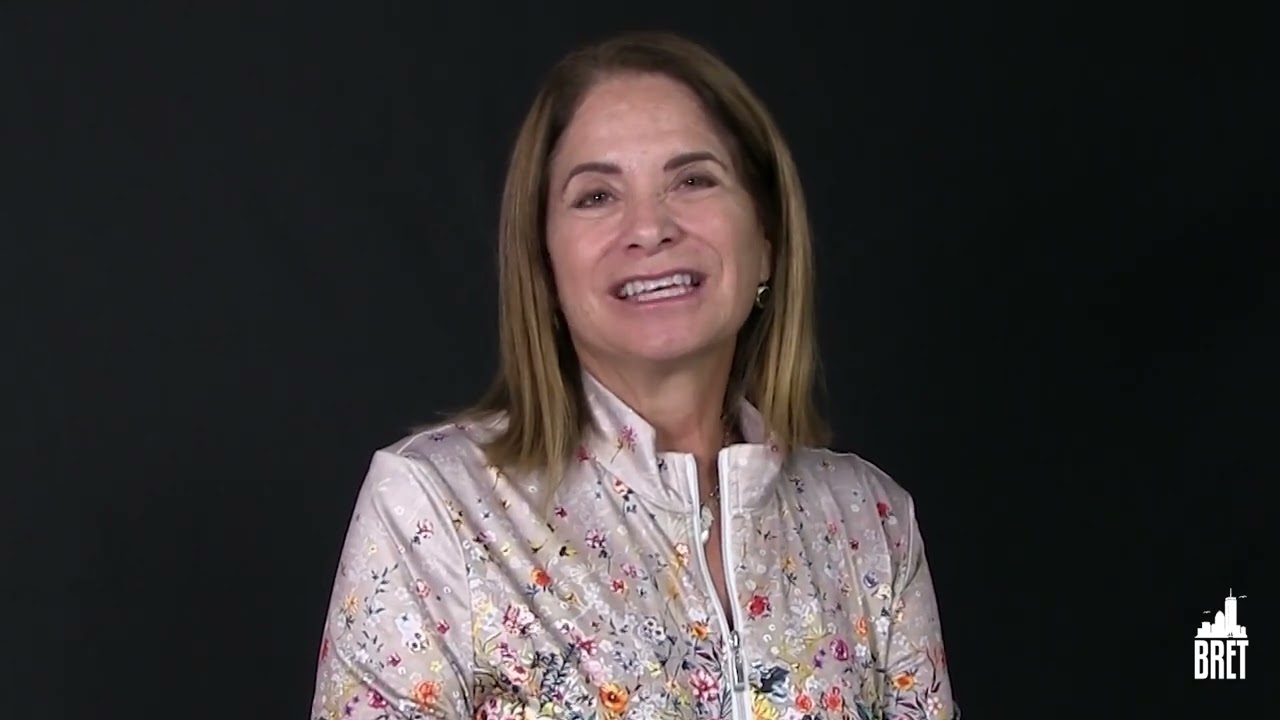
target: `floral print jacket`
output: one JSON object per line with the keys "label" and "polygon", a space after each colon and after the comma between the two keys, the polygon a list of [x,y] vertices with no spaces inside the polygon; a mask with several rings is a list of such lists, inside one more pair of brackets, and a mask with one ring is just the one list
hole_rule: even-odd
{"label": "floral print jacket", "polygon": [[854,455],[807,449],[783,453],[764,435],[760,414],[743,400],[738,426],[747,442],[722,449],[718,459],[725,578],[735,603],[724,609],[713,588],[702,545],[706,517],[699,504],[693,456],[655,451],[653,428],[586,373],[584,383],[600,434],[580,450],[574,470],[549,499],[535,478],[509,477],[486,463],[476,443],[492,427],[452,425],[414,435],[375,454],[351,520],[321,644],[312,712],[314,720],[420,718],[495,720],[863,720],[897,718],[956,719],[934,593],[911,497],[876,467]]}

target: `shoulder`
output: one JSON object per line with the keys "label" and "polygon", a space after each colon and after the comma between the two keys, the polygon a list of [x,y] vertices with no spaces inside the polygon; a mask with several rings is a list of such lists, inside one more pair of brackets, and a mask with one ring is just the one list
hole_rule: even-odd
{"label": "shoulder", "polygon": [[500,420],[440,423],[418,429],[374,451],[369,466],[362,493],[366,499],[380,504],[392,497],[399,503],[430,498],[444,500],[471,495],[476,486],[484,483],[490,474],[483,448],[484,444],[495,435],[500,426]]}
{"label": "shoulder", "polygon": [[793,453],[791,477],[801,494],[798,498],[800,505],[807,508],[822,507],[828,521],[838,519],[850,542],[861,548],[861,552],[878,556],[884,567],[896,577],[905,577],[918,544],[914,500],[910,493],[881,468],[857,454],[826,449],[810,449]]}
{"label": "shoulder", "polygon": [[907,490],[877,465],[852,452],[840,452],[824,448],[804,448],[794,451],[789,459],[789,472],[807,483],[821,486],[843,505],[873,503],[878,515],[885,517],[892,515],[912,516],[914,512],[913,499]]}
{"label": "shoulder", "polygon": [[420,428],[377,451],[379,454],[419,463],[433,464],[444,462],[483,459],[482,446],[497,435],[504,423],[499,417],[485,420],[462,422],[444,422]]}

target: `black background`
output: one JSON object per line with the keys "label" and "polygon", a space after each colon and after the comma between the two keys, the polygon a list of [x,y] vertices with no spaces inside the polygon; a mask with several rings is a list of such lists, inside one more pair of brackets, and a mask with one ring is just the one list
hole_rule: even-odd
{"label": "black background", "polygon": [[[478,395],[495,365],[494,242],[499,191],[517,125],[547,67],[575,44],[624,28],[671,28],[710,43],[769,103],[793,146],[807,188],[819,245],[821,329],[836,446],[873,460],[916,495],[939,594],[957,696],[967,716],[1009,718],[1239,711],[1260,698],[1272,642],[1261,585],[1263,484],[1275,478],[1275,212],[1274,79],[1263,60],[1264,18],[1221,11],[1087,9],[1079,4],[903,2],[781,8],[699,4],[633,9],[607,4],[439,9],[442,3],[258,4],[242,11],[175,3],[34,11],[7,5],[2,15],[4,200],[0,207],[9,333],[11,432],[4,631],[11,711],[48,717],[306,717],[323,614],[352,501],[373,450]],[[1193,683],[1191,636],[1233,587],[1252,640],[1248,681]]]}

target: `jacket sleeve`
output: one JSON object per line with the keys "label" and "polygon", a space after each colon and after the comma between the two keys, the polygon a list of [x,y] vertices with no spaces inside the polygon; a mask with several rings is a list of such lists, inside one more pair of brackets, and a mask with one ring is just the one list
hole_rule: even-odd
{"label": "jacket sleeve", "polygon": [[890,628],[889,651],[886,666],[886,720],[926,718],[933,720],[958,720],[960,713],[953,696],[942,635],[937,601],[915,512],[914,499],[908,498],[907,528],[904,538],[904,551],[897,564],[893,587],[895,597]]}
{"label": "jacket sleeve", "polygon": [[432,718],[470,720],[473,651],[467,565],[453,521],[454,515],[442,480],[422,462],[386,451],[375,453],[355,506],[343,548],[324,625],[311,713],[313,720],[390,720]]}

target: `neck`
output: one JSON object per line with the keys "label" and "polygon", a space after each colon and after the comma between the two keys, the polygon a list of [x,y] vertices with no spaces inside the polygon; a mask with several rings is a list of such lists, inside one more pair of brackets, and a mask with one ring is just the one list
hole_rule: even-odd
{"label": "neck", "polygon": [[714,468],[715,459],[724,442],[725,429],[723,411],[732,359],[731,353],[728,358],[716,358],[674,369],[623,367],[615,363],[596,364],[583,357],[583,365],[596,379],[655,428],[657,450],[661,452],[681,452],[694,454],[701,468]]}

